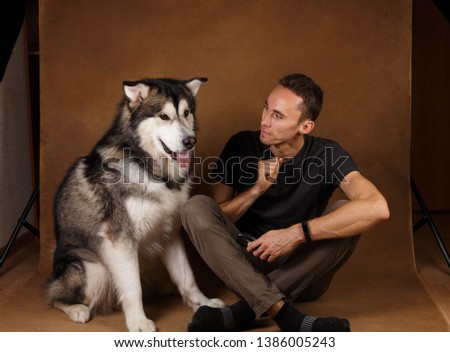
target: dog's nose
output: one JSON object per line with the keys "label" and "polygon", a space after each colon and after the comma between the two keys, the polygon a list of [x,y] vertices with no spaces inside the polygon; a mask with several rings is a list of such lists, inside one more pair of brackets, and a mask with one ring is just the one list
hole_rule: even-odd
{"label": "dog's nose", "polygon": [[195,146],[196,142],[196,138],[192,136],[190,136],[183,139],[182,142],[185,148],[189,149],[188,150],[193,148]]}

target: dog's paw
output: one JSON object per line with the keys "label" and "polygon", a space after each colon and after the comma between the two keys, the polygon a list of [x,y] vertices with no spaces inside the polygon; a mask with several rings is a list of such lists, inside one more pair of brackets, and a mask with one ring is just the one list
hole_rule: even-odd
{"label": "dog's paw", "polygon": [[145,318],[143,318],[143,319],[127,323],[128,330],[131,332],[156,332],[156,327],[153,321],[149,319]]}
{"label": "dog's paw", "polygon": [[221,308],[225,306],[225,303],[221,300],[217,298],[211,299],[204,297],[204,298],[200,300],[196,300],[195,302],[188,302],[188,304],[194,312],[197,311],[198,308],[202,306],[208,306],[214,308]]}
{"label": "dog's paw", "polygon": [[216,298],[212,299],[209,299],[203,304],[213,308],[220,308],[225,307],[225,303],[220,299]]}
{"label": "dog's paw", "polygon": [[88,307],[84,305],[80,304],[75,304],[77,305],[72,305],[67,307],[65,312],[69,317],[72,321],[79,323],[85,323],[89,321],[90,319],[90,311]]}

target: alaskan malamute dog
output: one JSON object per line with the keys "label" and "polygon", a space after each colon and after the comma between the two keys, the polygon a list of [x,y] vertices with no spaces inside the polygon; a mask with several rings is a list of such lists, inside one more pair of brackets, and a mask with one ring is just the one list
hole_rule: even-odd
{"label": "alaskan malamute dog", "polygon": [[55,229],[57,243],[54,255],[53,272],[46,285],[46,293],[49,303],[66,313],[75,322],[85,323],[96,313],[106,313],[117,307],[121,306],[125,316],[127,328],[131,331],[156,331],[155,324],[145,316],[143,307],[140,275],[158,292],[166,293],[173,282],[186,304],[195,310],[202,305],[221,307],[225,305],[220,299],[207,299],[198,288],[179,233],[181,226],[179,215],[180,206],[188,199],[190,187],[189,177],[192,172],[193,150],[196,142],[195,96],[205,77],[186,81],[167,79],[146,79],[135,82],[124,82],[125,95],[113,125],[88,156],[76,160],[57,191],[54,206]]}

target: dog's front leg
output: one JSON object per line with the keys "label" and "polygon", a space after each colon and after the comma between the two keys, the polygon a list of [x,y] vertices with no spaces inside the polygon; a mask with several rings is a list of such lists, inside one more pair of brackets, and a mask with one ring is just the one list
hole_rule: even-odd
{"label": "dog's front leg", "polygon": [[137,246],[130,240],[121,239],[114,242],[107,238],[103,252],[103,257],[106,265],[111,273],[125,317],[127,327],[129,331],[141,331],[152,332],[156,331],[155,323],[145,316],[142,299],[142,291],[139,270]]}
{"label": "dog's front leg", "polygon": [[205,305],[213,307],[221,307],[225,306],[224,302],[219,299],[209,299],[200,291],[196,283],[192,269],[188,261],[184,245],[181,239],[178,235],[174,235],[166,246],[161,258],[172,280],[177,287],[185,303],[195,311],[201,306]]}

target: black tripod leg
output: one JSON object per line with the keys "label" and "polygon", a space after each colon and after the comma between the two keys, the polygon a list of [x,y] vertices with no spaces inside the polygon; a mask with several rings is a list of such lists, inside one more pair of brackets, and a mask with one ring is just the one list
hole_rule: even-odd
{"label": "black tripod leg", "polygon": [[[411,188],[419,204],[423,214],[424,218],[420,222],[426,221],[429,225],[432,232],[436,240],[445,259],[450,269],[450,257],[447,250],[433,221],[430,212],[429,212],[423,199],[412,177],[410,177]],[[415,226],[417,230],[419,226]]]}
{"label": "black tripod leg", "polygon": [[26,206],[6,246],[4,251],[1,256],[0,261],[0,268],[5,261],[8,254],[19,233],[22,226],[24,226],[32,232],[38,236],[39,235],[39,231],[26,222],[26,218],[39,192],[39,186],[37,186],[30,197]]}

